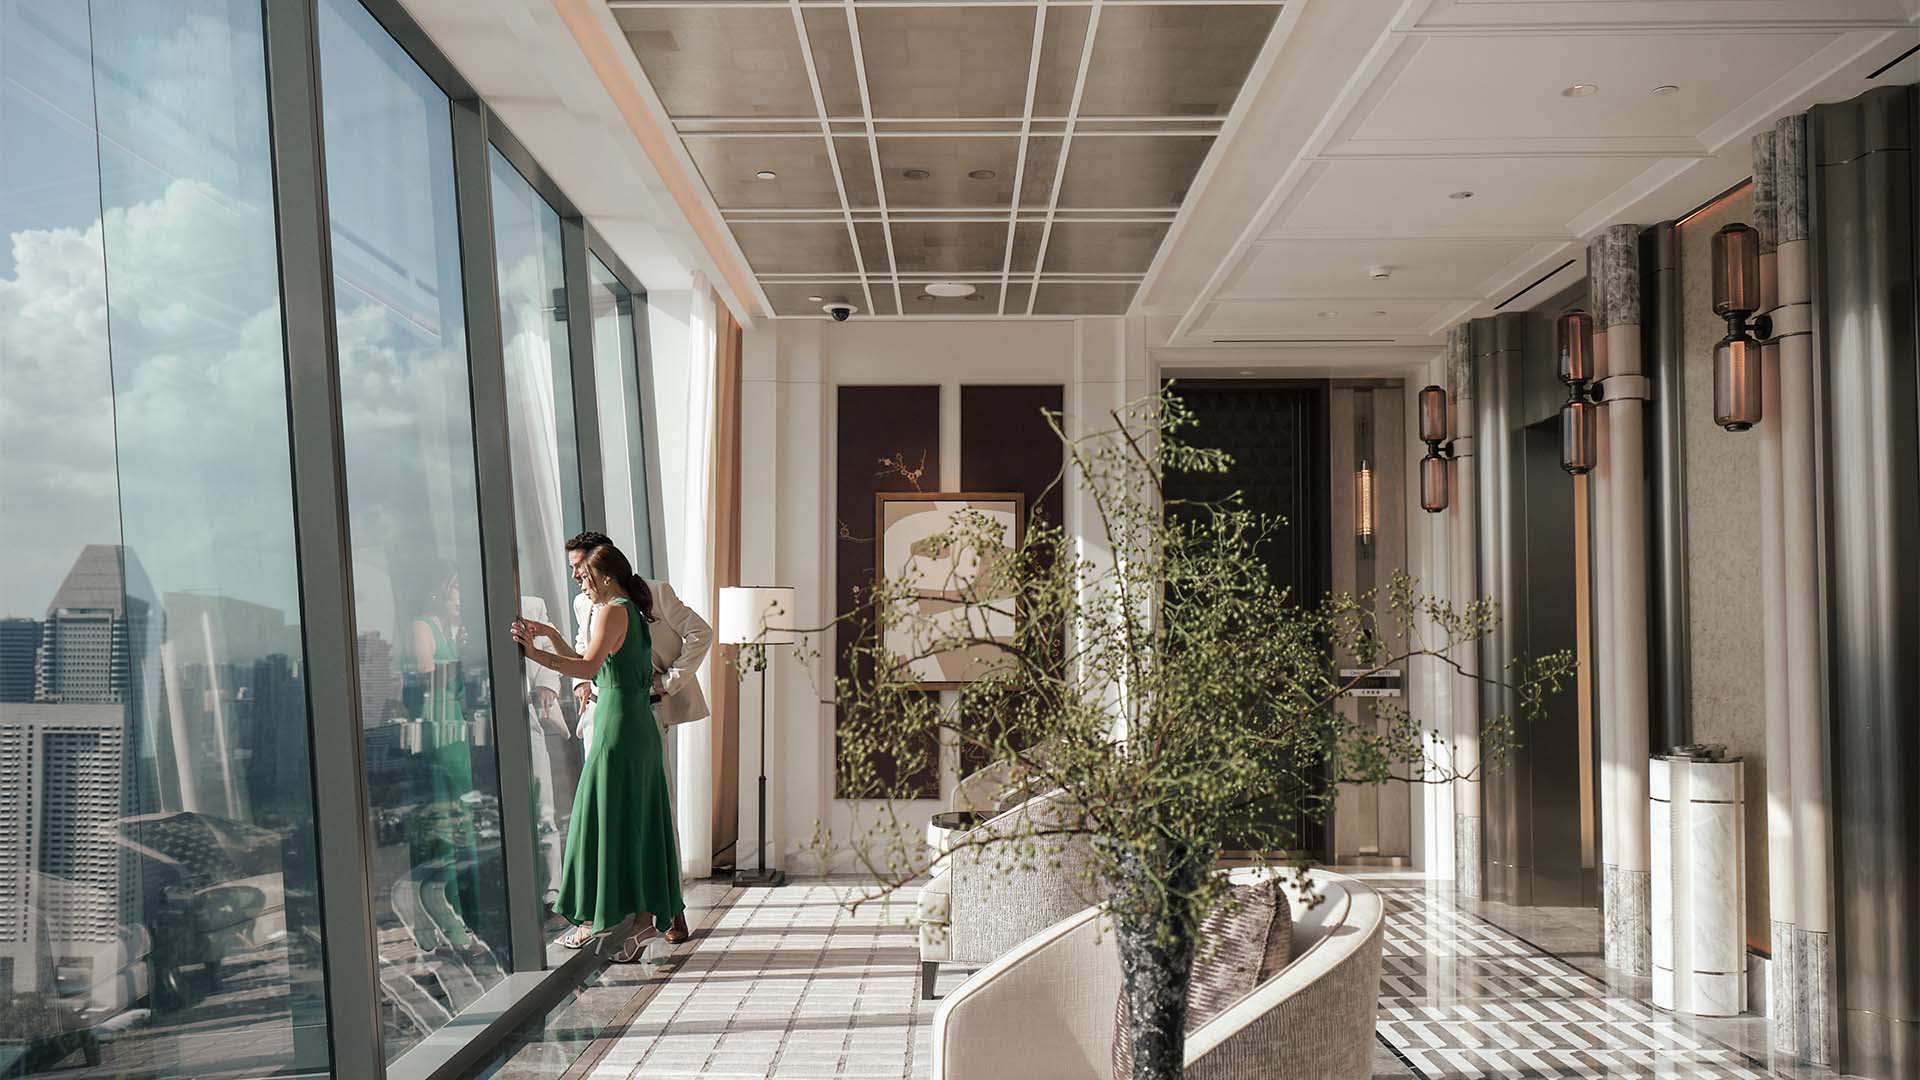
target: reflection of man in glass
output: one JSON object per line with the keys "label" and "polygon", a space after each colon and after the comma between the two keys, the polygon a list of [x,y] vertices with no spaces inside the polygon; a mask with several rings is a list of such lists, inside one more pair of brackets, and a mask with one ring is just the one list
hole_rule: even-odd
{"label": "reflection of man in glass", "polygon": [[[420,908],[448,945],[464,953],[484,955],[486,947],[472,937],[465,913],[477,911],[479,895],[477,841],[469,800],[474,788],[461,654],[465,639],[458,575],[451,567],[439,567],[409,629],[406,651],[406,704],[420,731],[416,779],[422,801],[407,823],[412,871],[408,885],[417,889]],[[436,948],[425,926],[411,927],[423,948]]]}
{"label": "reflection of man in glass", "polygon": [[[557,802],[576,788],[578,767],[569,763],[570,726],[560,707],[560,674],[528,660],[525,665],[529,694],[529,721],[533,779],[535,784],[536,842],[543,877],[538,887],[547,902],[557,896],[566,823]],[[545,599],[526,594],[521,597],[521,618],[544,625],[550,616]],[[552,642],[541,647],[553,649]]]}

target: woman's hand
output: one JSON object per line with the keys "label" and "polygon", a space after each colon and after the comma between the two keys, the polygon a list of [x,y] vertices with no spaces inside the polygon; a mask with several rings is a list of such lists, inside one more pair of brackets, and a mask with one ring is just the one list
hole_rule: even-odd
{"label": "woman's hand", "polygon": [[534,620],[524,619],[517,619],[516,624],[527,628],[531,633],[532,638],[544,637],[555,643],[564,639],[558,629],[552,625]]}
{"label": "woman's hand", "polygon": [[516,643],[529,652],[535,651],[534,641],[537,637],[546,636],[552,641],[552,628],[539,623],[523,619],[515,619],[511,628],[511,634]]}

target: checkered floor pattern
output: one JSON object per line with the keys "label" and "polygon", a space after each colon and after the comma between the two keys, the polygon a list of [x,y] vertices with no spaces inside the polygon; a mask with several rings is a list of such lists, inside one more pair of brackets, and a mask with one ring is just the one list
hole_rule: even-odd
{"label": "checkered floor pattern", "polygon": [[[913,897],[903,894],[889,905],[847,910],[848,885],[815,880],[776,890],[744,890],[599,1057],[567,1071],[566,1080],[771,1079],[924,1080],[930,1076],[933,1003],[918,1000],[915,934],[906,924]],[[1689,1020],[1665,1014],[1457,906],[1447,885],[1408,878],[1369,880],[1384,896],[1388,914],[1374,1075],[1392,1080],[1507,1080],[1511,1079],[1804,1080],[1800,1072],[1769,1072],[1763,1063],[1697,1030]],[[968,973],[946,968],[937,987],[943,996],[958,986]]]}
{"label": "checkered floor pattern", "polygon": [[[744,891],[638,1015],[619,1041],[593,1065],[589,1080],[664,1080],[668,1078],[834,1078],[838,1080],[912,1080],[930,1075],[933,1003],[919,1000],[917,938],[905,920],[913,909],[913,889],[881,904],[848,910],[849,887],[815,880],[782,888]],[[955,972],[940,981],[941,992],[957,986],[964,973]]]}
{"label": "checkered floor pattern", "polygon": [[1491,924],[1456,908],[1451,899],[1424,883],[1373,883],[1386,900],[1387,919],[1378,1033],[1418,1078],[1654,1078],[1682,1080],[1770,1080],[1775,1074],[1743,1054],[1693,1031],[1686,1020],[1666,1014],[1635,998],[1614,994],[1606,985]]}

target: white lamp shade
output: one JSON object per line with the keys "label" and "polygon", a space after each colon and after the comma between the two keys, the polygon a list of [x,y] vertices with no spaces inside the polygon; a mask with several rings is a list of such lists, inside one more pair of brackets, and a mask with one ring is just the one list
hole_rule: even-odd
{"label": "white lamp shade", "polygon": [[720,588],[718,635],[721,644],[791,644],[797,641],[795,630],[795,589],[790,587],[743,586]]}

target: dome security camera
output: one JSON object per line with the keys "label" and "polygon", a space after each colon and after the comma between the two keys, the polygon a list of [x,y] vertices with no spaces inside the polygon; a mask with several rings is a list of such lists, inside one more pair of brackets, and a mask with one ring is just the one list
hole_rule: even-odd
{"label": "dome security camera", "polygon": [[834,302],[823,305],[823,309],[837,322],[845,322],[858,310],[855,305],[844,302]]}

